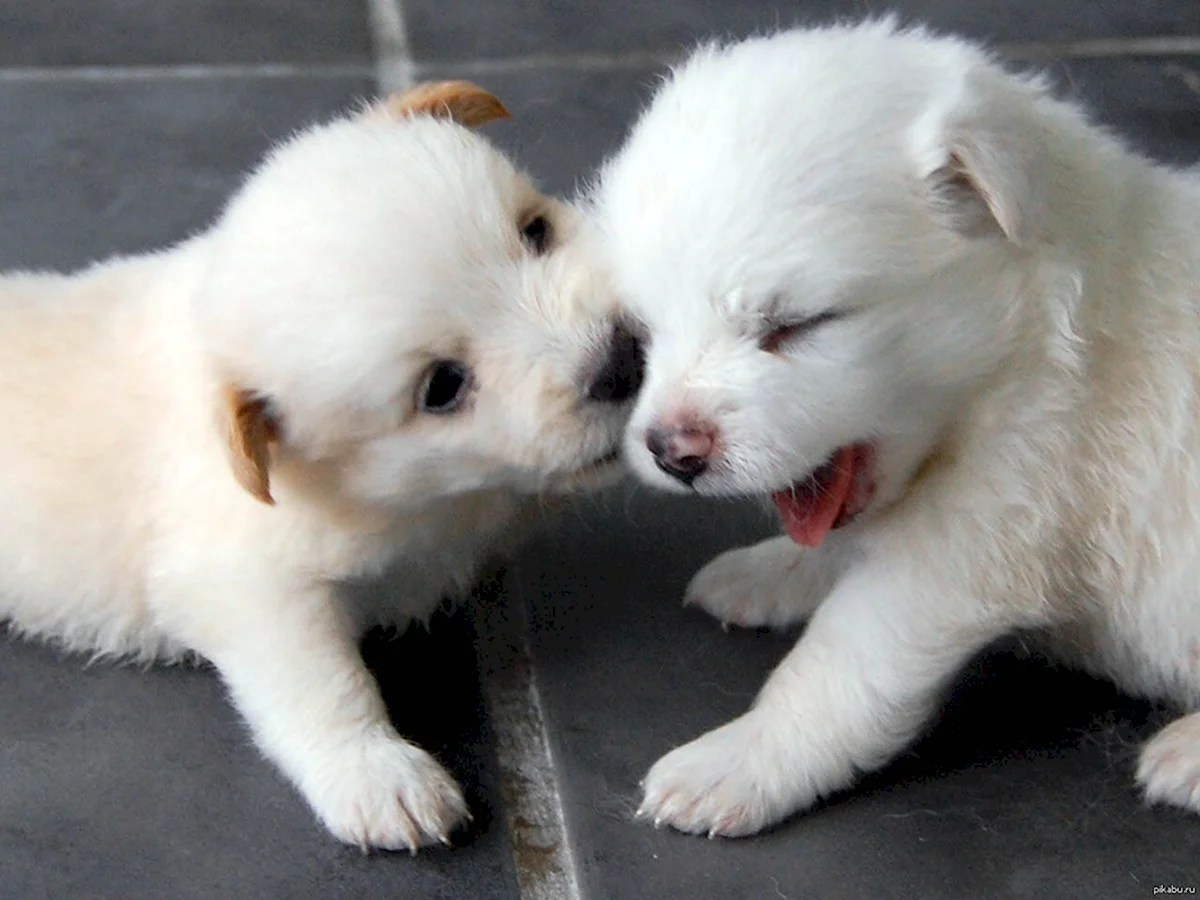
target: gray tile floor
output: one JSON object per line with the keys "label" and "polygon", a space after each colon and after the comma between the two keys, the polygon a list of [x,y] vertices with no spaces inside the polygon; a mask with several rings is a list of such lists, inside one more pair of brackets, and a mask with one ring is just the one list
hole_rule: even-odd
{"label": "gray tile floor", "polygon": [[[529,650],[567,835],[556,858],[572,864],[582,896],[597,898],[1148,898],[1156,885],[1200,886],[1200,820],[1142,806],[1130,782],[1133,752],[1165,714],[1101,684],[998,648],[970,667],[926,739],[893,765],[816,810],[754,840],[710,842],[656,831],[632,820],[639,778],[660,753],[743,709],[789,636],[721,630],[678,602],[689,575],[716,551],[770,532],[772,521],[754,506],[689,504],[626,488],[590,502],[530,546],[474,610],[435,621],[432,632],[370,638],[364,649],[403,728],[440,756],[464,780],[478,821],[453,851],[364,857],[327,839],[298,798],[253,751],[211,672],[95,666],[17,641],[0,642],[0,898],[16,900],[207,898],[513,898],[547,884],[524,832],[512,824],[514,790],[504,717],[491,716],[507,690],[529,690],[494,654],[516,627]],[[0,267],[73,267],[106,254],[164,245],[204,225],[270,141],[373,91],[370,11],[361,0],[205,0],[84,0],[55,4],[0,0]],[[892,8],[885,1],[690,0],[530,3],[501,0],[407,0],[402,6],[409,58],[418,76],[468,75],[496,90],[516,115],[491,131],[553,190],[567,192],[617,143],[664,61],[699,36]],[[1002,43],[1042,62],[1105,120],[1162,160],[1200,161],[1200,2],[896,0],[901,13]],[[418,679],[431,687],[416,699],[403,688]]]}

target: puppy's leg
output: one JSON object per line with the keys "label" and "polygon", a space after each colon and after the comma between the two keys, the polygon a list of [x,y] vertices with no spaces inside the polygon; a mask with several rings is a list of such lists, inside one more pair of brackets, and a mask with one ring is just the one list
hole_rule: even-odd
{"label": "puppy's leg", "polygon": [[914,739],[937,701],[943,684],[980,648],[1015,624],[999,621],[965,596],[947,596],[905,569],[876,560],[847,573],[815,613],[803,637],[774,672],[749,712],[659,759],[645,779],[640,815],[687,832],[732,836],[750,835],[852,782],[859,772],[878,768]]}
{"label": "puppy's leg", "polygon": [[263,595],[245,598],[243,604],[224,603],[220,622],[205,616],[196,648],[217,666],[262,750],[298,787],[327,828],[342,841],[360,846],[411,850],[448,839],[448,834],[469,815],[456,782],[430,754],[403,739],[391,725],[376,682],[363,664],[354,631],[330,590],[310,588],[283,596]]}
{"label": "puppy's leg", "polygon": [[1152,803],[1159,802],[1200,812],[1200,711],[1178,719],[1164,728],[1147,743],[1142,752],[1137,772],[1138,783],[1144,788],[1147,801]]}
{"label": "puppy's leg", "polygon": [[801,548],[785,535],[720,554],[695,575],[687,588],[684,604],[702,607],[723,624],[744,627],[783,627],[806,620],[830,593],[844,569],[849,550],[846,542],[832,538],[816,549]]}

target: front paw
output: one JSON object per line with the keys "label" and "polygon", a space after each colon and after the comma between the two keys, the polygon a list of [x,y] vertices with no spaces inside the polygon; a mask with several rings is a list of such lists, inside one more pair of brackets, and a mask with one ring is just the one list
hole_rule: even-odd
{"label": "front paw", "polygon": [[440,843],[450,845],[449,834],[471,817],[457,783],[430,754],[395,735],[375,734],[361,744],[332,759],[319,777],[320,786],[311,797],[314,808],[328,829],[341,841],[368,849],[407,850],[415,854],[418,848]]}
{"label": "front paw", "polygon": [[1164,728],[1147,743],[1142,752],[1137,772],[1137,781],[1144,788],[1147,801],[1163,803],[1200,812],[1200,713],[1195,713],[1176,720]]}
{"label": "front paw", "polygon": [[744,627],[784,627],[806,619],[812,612],[817,603],[797,594],[801,584],[795,574],[802,561],[803,551],[787,537],[767,540],[756,545],[724,552],[706,565],[694,576],[686,591],[684,603],[704,609],[724,625]]}
{"label": "front paw", "polygon": [[753,711],[665,755],[653,766],[643,782],[644,797],[637,816],[652,820],[657,828],[666,825],[687,833],[734,837],[750,835],[811,804],[816,798],[786,766],[773,749],[774,739],[762,718]]}

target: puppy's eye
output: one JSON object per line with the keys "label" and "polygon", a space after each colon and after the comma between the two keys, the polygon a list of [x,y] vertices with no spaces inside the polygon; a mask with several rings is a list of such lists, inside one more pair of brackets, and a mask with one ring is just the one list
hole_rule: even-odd
{"label": "puppy's eye", "polygon": [[460,362],[452,360],[440,360],[431,367],[421,388],[419,405],[423,411],[439,414],[446,414],[455,411],[463,402],[470,386],[470,370]]}
{"label": "puppy's eye", "polygon": [[809,334],[821,326],[842,317],[842,312],[830,310],[798,321],[786,324],[773,326],[760,340],[759,344],[761,349],[767,352],[774,353],[778,352],[786,345]]}
{"label": "puppy's eye", "polygon": [[537,255],[544,255],[551,247],[553,236],[552,227],[549,220],[545,215],[537,214],[528,219],[521,227],[521,236],[523,243]]}

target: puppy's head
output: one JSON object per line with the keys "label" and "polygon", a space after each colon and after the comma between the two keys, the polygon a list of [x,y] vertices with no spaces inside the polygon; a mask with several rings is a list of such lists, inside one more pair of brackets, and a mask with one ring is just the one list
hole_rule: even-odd
{"label": "puppy's head", "polygon": [[640,375],[639,347],[623,328],[579,217],[572,209],[539,193],[526,177],[468,127],[507,115],[498,100],[470,83],[426,85],[353,116],[304,132],[273,152],[236,197],[208,240],[208,267],[195,312],[221,387],[219,407],[234,474],[248,491],[268,503],[284,481],[297,491],[320,491],[363,504],[416,507],[438,497],[497,486],[538,492],[601,482],[615,473],[620,437]]}
{"label": "puppy's head", "polygon": [[605,167],[591,199],[619,292],[647,332],[647,376],[628,434],[627,453],[635,472],[655,486],[704,494],[775,494],[795,539],[815,545],[833,528],[897,496],[932,452],[964,398],[994,373],[1019,336],[1022,298],[1040,270],[1032,262],[1046,242],[1045,193],[1058,176],[1044,119],[1075,115],[1046,98],[1040,85],[1007,74],[972,46],[879,23],[786,34],[702,51],[672,74],[637,124],[623,150]]}

